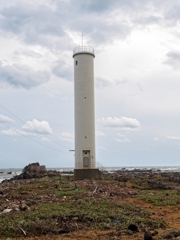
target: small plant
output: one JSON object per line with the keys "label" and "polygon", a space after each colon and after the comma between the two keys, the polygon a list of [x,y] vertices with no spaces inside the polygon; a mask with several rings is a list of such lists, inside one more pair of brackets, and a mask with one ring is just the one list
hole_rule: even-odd
{"label": "small plant", "polygon": [[83,194],[84,193],[88,191],[86,190],[80,190],[76,189],[78,190],[72,189],[65,189],[57,191],[56,192],[55,194],[61,196],[67,196],[71,197],[77,195]]}
{"label": "small plant", "polygon": [[143,200],[157,206],[170,206],[178,204],[180,204],[180,195],[176,192],[178,191],[172,190],[160,190],[162,191],[156,190],[151,191],[143,190],[142,190],[138,198],[141,200]]}

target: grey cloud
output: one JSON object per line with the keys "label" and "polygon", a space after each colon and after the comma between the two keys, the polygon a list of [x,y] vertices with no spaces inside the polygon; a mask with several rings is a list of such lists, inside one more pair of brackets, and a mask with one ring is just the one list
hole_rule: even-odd
{"label": "grey cloud", "polygon": [[0,23],[1,29],[15,33],[18,33],[22,31],[22,27],[30,20],[30,15],[29,15],[27,6],[23,5],[20,7],[16,6],[12,6],[6,7],[0,11],[1,21]]}
{"label": "grey cloud", "polygon": [[[144,26],[153,25],[151,24],[159,25],[163,25],[167,27],[171,26],[179,21],[180,17],[180,4],[176,1],[171,2],[165,1],[163,4],[154,0],[139,0],[135,1],[131,0],[125,1],[120,1],[116,0],[110,1],[96,1],[92,0],[86,1],[80,0],[84,2],[80,4],[83,9],[89,13],[94,13],[94,15],[100,14],[101,18],[106,22],[106,27],[108,24],[108,16],[111,16],[112,21],[112,13],[115,17],[118,14],[122,16],[121,22],[119,23],[121,34],[118,35],[119,39],[122,35],[122,33],[127,33],[123,36],[127,37],[129,33],[139,25]],[[124,16],[129,19],[129,23],[123,25],[124,20],[123,17]],[[112,25],[115,30],[115,21]]]}
{"label": "grey cloud", "polygon": [[[30,32],[34,32],[34,30],[40,34],[48,34],[58,36],[63,34],[63,31],[61,25],[57,25],[57,20],[60,20],[60,17],[57,16],[56,13],[47,7],[42,5],[37,8],[33,7],[33,5],[27,4],[23,4],[20,6],[15,5],[13,6],[7,7],[1,10],[0,13],[2,17],[1,26],[2,27],[6,30],[8,30],[17,33],[21,32],[26,31],[26,33]],[[31,22],[31,28],[27,28],[30,24]]]}
{"label": "grey cloud", "polygon": [[75,21],[70,21],[69,24],[70,29],[74,31],[79,32],[83,31],[85,34],[85,39],[87,42],[87,44],[95,45],[101,47],[106,43],[111,43],[116,39],[124,39],[130,34],[132,30],[132,26],[129,25],[129,23],[126,23],[119,20],[117,22],[115,19],[111,14],[111,12],[106,14],[108,15],[98,16],[93,14],[88,15],[82,13],[81,17],[77,17]]}
{"label": "grey cloud", "polygon": [[146,17],[145,15],[144,18],[142,15],[141,18],[137,18],[134,20],[134,24],[135,23],[142,25],[147,25],[158,24],[162,22],[163,18],[158,16],[154,16],[153,15],[149,16]]}
{"label": "grey cloud", "polygon": [[29,89],[35,87],[44,83],[48,82],[50,75],[47,71],[34,71],[31,67],[24,65],[14,64],[10,66],[11,65],[2,66],[1,62],[0,64],[0,82],[4,82],[17,88],[21,87],[22,88]]}
{"label": "grey cloud", "polygon": [[104,22],[102,23],[98,23],[97,21],[96,29],[95,27],[93,31],[91,34],[91,38],[94,39],[95,42],[100,44],[101,43],[105,43],[112,42],[114,38],[119,38],[123,39],[127,37],[131,32],[132,28],[129,26],[123,23],[118,23],[107,24],[109,23],[104,24]]}
{"label": "grey cloud", "polygon": [[93,8],[98,9],[101,5],[104,9],[111,6],[111,10],[119,2],[114,0],[112,4],[108,1],[103,1],[103,4],[96,3],[93,1],[89,1],[85,3],[81,1],[75,4],[74,1],[64,2],[60,1],[56,2],[56,8],[52,8],[44,5],[34,7],[33,4],[26,4],[24,3],[3,8],[0,11],[1,20],[0,23],[0,29],[3,34],[14,34],[28,44],[39,44],[57,49],[61,49],[65,50],[71,48],[73,44],[72,40],[65,31],[74,31],[79,32],[83,31],[88,33],[88,42],[97,44],[101,43],[101,45],[106,42],[113,42],[114,37],[125,38],[131,31],[131,27],[119,21],[119,23],[108,21],[108,17],[112,20],[111,12],[101,17],[90,11],[90,15],[86,15],[86,11],[82,11],[84,4],[87,5],[87,9]]}
{"label": "grey cloud", "polygon": [[155,1],[157,2],[154,1],[153,6],[161,13],[163,20],[163,25],[165,25],[167,27],[175,27],[178,22],[180,19],[180,6],[179,1],[170,1],[172,2],[165,1],[163,5],[159,0],[159,2]]}
{"label": "grey cloud", "polygon": [[68,64],[61,60],[59,60],[59,62],[58,60],[52,70],[53,73],[57,76],[61,78],[63,78],[69,81],[72,81],[73,79],[73,75],[72,66],[69,66]]}
{"label": "grey cloud", "polygon": [[167,57],[171,58],[175,60],[180,61],[180,52],[174,52],[176,51],[172,52],[174,51],[167,53]]}
{"label": "grey cloud", "polygon": [[47,46],[52,46],[56,45],[57,39],[67,37],[63,29],[64,25],[63,18],[61,12],[54,11],[46,6],[42,5],[35,8],[32,4],[22,4],[18,6],[16,5],[3,8],[0,12],[1,18],[0,26],[1,30],[4,33],[8,32],[17,35],[28,44],[39,44]]}
{"label": "grey cloud", "polygon": [[[76,1],[72,0],[66,1],[53,0],[55,1],[48,0],[45,4],[33,5],[33,2],[27,2],[21,1],[21,4],[13,3],[14,5],[2,7],[0,11],[0,28],[1,34],[14,34],[23,41],[28,44],[39,44],[47,47],[54,51],[58,50],[63,51],[71,48],[72,50],[74,44],[73,41],[67,32],[79,32],[84,31],[86,33],[86,38],[87,44],[97,45],[95,47],[100,47],[107,43],[111,43],[116,39],[125,39],[133,30],[138,24],[144,25],[155,24],[159,24],[161,21],[161,17],[155,15],[154,11],[159,7],[162,15],[169,19],[173,13],[168,12],[166,15],[166,7],[156,3],[156,0],[137,0],[139,1],[129,0],[126,1],[122,0],[101,0],[97,1],[91,0],[82,0]],[[171,10],[173,12],[174,6],[172,3]],[[123,16],[127,17],[128,21],[124,20]],[[118,16],[122,16],[119,20]]]}
{"label": "grey cloud", "polygon": [[[78,7],[82,10],[94,12],[103,12],[107,10],[108,10],[108,11],[116,6],[118,6],[118,1],[114,0],[108,1],[110,0],[102,0],[98,1],[90,0],[83,1],[85,0],[79,0],[78,3]],[[120,0],[119,2],[121,2]]]}
{"label": "grey cloud", "polygon": [[180,19],[180,4],[179,6],[178,1],[173,5],[172,6],[170,9],[171,10],[166,11],[165,16],[165,17],[167,20],[171,20],[175,21]]}
{"label": "grey cloud", "polygon": [[166,54],[167,58],[166,62],[165,60],[164,63],[169,65],[175,69],[179,70],[180,66],[180,52],[178,51],[171,51]]}
{"label": "grey cloud", "polygon": [[[77,7],[86,12],[88,11],[89,12],[99,13],[103,13],[107,11],[115,10],[119,8],[123,8],[123,10],[128,9],[139,9],[141,10],[147,5],[149,1],[147,0],[137,0],[139,1],[129,0],[126,1],[122,0],[110,0],[112,1],[106,0],[98,0],[100,1],[89,0],[83,1],[85,0],[79,0],[77,4]],[[70,0],[72,1],[74,0]]]}

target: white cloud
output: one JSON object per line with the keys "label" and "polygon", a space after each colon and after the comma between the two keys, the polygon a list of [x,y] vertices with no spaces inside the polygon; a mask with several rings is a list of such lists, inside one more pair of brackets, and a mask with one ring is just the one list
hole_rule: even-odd
{"label": "white cloud", "polygon": [[43,134],[52,134],[52,129],[47,121],[39,121],[35,119],[31,120],[33,121],[27,121],[25,125],[22,126],[22,129],[28,131],[28,132],[32,132],[38,134],[38,133]]}
{"label": "white cloud", "polygon": [[117,86],[121,84],[126,84],[127,82],[127,80],[126,79],[122,80],[114,80],[116,79],[110,80],[105,78],[99,77],[98,76],[95,80],[96,87],[97,89],[101,89],[111,86]]}
{"label": "white cloud", "polygon": [[36,135],[36,134],[24,131],[23,131],[20,129],[10,128],[12,129],[4,130],[0,131],[2,132],[2,134],[9,136],[32,136]]}
{"label": "white cloud", "polygon": [[122,142],[120,143],[125,142],[127,142],[125,143],[130,142],[130,139],[126,138],[122,139],[118,138],[115,138],[113,139],[117,142]]}
{"label": "white cloud", "polygon": [[16,122],[14,120],[8,117],[1,114],[0,117],[0,123],[11,123]]}
{"label": "white cloud", "polygon": [[125,136],[125,135],[119,133],[115,135],[119,136],[113,139],[117,142],[122,142],[120,143],[124,142],[127,143],[132,141]]}
{"label": "white cloud", "polygon": [[20,133],[19,135],[17,131],[12,129],[7,129],[9,130],[4,130],[0,131],[2,132],[2,134],[9,136],[16,136],[20,135]]}
{"label": "white cloud", "polygon": [[155,142],[159,141],[159,138],[155,137],[154,136],[153,141],[157,141]]}
{"label": "white cloud", "polygon": [[125,135],[121,133],[117,133],[116,136],[121,137],[125,137]]}
{"label": "white cloud", "polygon": [[58,90],[55,90],[47,92],[47,95],[51,97],[52,98],[56,98],[61,95],[61,92]]}
{"label": "white cloud", "polygon": [[41,140],[44,142],[50,142],[51,140],[50,139],[46,137],[42,137]]}
{"label": "white cloud", "polygon": [[105,134],[104,133],[100,131],[96,131],[96,136],[103,136],[104,138]]}
{"label": "white cloud", "polygon": [[39,60],[42,56],[42,53],[40,53],[34,50],[24,49],[18,49],[20,50],[15,50],[13,54],[14,59],[15,58],[19,57],[17,58],[22,57],[27,57],[25,58],[29,57],[33,59],[38,58]]}
{"label": "white cloud", "polygon": [[180,140],[180,136],[171,136],[167,135],[167,139],[176,140]]}
{"label": "white cloud", "polygon": [[106,127],[119,128],[119,129],[128,131],[131,130],[139,130],[140,128],[140,124],[138,120],[136,119],[124,117],[119,118],[115,117],[114,118],[110,117],[108,117],[104,118],[98,119],[98,123],[103,126]]}
{"label": "white cloud", "polygon": [[64,141],[73,141],[74,139],[74,138],[73,134],[66,132],[62,132],[61,136],[59,138]]}
{"label": "white cloud", "polygon": [[100,146],[97,148],[105,151],[107,149],[105,148],[101,146]]}
{"label": "white cloud", "polygon": [[[38,134],[52,134],[52,130],[48,122],[46,121],[41,121],[41,122],[35,119],[31,120],[33,121],[27,121],[25,125],[22,126],[22,129],[10,128],[12,129],[5,130],[1,130],[2,134],[9,136],[21,136],[19,135],[26,136],[34,136]],[[46,137],[42,138],[42,141],[47,141],[48,138],[44,138]]]}

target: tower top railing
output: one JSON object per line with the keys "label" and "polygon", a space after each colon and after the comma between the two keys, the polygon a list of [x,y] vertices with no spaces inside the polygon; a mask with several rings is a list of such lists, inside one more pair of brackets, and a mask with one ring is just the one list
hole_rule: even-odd
{"label": "tower top railing", "polygon": [[79,47],[75,47],[73,50],[73,55],[74,55],[81,52],[85,52],[90,53],[94,55],[95,53],[94,54],[94,49],[92,47],[88,46],[77,46]]}

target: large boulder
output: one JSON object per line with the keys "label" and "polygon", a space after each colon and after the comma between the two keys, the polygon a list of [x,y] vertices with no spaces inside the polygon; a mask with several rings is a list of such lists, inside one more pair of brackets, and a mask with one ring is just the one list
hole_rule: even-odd
{"label": "large boulder", "polygon": [[45,166],[43,165],[44,166],[40,166],[40,165],[37,161],[36,163],[32,163],[26,166],[22,171],[22,178],[25,179],[37,178],[41,177],[45,175],[47,175],[47,171]]}
{"label": "large boulder", "polygon": [[41,166],[37,161],[36,163],[32,163],[28,165],[23,169],[21,174],[17,176],[13,177],[13,180],[25,179],[40,178],[47,176],[51,177],[54,176],[60,176],[60,172],[53,170],[51,170],[47,171],[45,166],[43,165]]}

